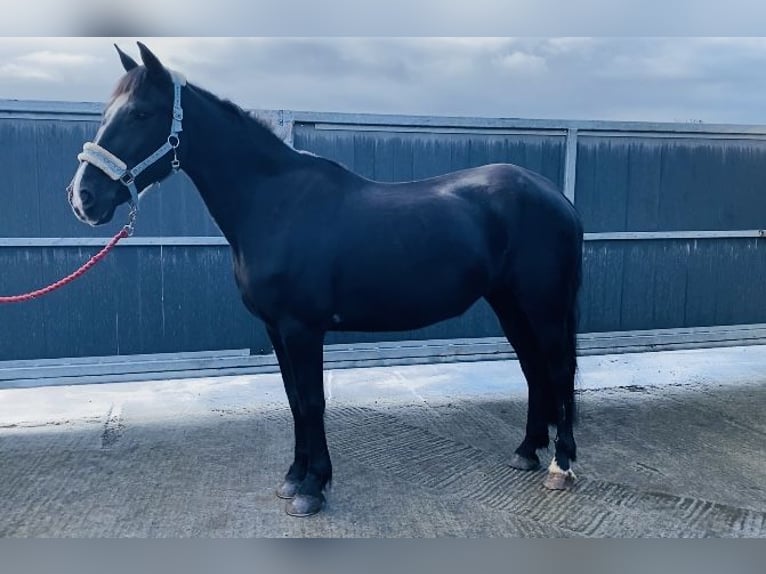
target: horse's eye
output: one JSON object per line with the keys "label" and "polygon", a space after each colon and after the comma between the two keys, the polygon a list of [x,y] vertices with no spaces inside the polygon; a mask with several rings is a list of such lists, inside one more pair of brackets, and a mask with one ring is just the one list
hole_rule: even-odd
{"label": "horse's eye", "polygon": [[133,110],[132,114],[136,119],[143,120],[149,118],[151,114],[147,111],[143,110]]}

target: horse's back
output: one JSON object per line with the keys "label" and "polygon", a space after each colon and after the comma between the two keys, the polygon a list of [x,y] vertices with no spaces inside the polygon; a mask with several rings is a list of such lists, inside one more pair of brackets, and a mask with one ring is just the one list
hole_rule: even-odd
{"label": "horse's back", "polygon": [[[572,203],[551,180],[532,170],[510,163],[494,163],[465,169],[434,177],[392,186],[399,195],[407,197],[409,201],[435,213],[441,209],[459,211],[464,218],[479,226],[489,240],[514,242],[535,237],[539,234],[564,236],[575,243],[582,234],[581,221]],[[462,219],[459,215],[453,214],[456,219]]]}

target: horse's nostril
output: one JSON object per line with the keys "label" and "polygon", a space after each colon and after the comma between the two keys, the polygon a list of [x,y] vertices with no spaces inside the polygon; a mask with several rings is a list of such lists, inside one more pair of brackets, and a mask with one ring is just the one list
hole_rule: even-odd
{"label": "horse's nostril", "polygon": [[84,210],[93,205],[95,198],[93,194],[87,189],[81,188],[79,191],[80,200],[83,208]]}

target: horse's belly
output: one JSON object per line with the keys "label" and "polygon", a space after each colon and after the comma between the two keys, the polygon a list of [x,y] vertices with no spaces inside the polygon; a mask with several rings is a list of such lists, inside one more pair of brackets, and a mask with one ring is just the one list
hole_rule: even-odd
{"label": "horse's belly", "polygon": [[338,310],[332,316],[333,330],[374,331],[396,331],[417,329],[464,314],[486,291],[486,274],[478,271],[474,273],[447,274],[434,273],[430,274],[414,273],[407,277],[381,279],[377,284],[346,285],[342,295],[336,301]]}
{"label": "horse's belly", "polygon": [[337,314],[333,315],[333,323],[329,330],[336,331],[377,332],[386,331],[406,331],[420,329],[451,318],[459,316],[469,309],[471,304],[466,305],[424,309],[420,308],[410,308],[390,309],[385,312],[381,312],[370,310],[366,312],[347,315]]}

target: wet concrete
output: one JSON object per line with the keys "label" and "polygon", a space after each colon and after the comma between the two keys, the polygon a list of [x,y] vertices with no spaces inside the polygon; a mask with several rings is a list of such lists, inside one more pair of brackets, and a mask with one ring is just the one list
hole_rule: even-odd
{"label": "wet concrete", "polygon": [[289,463],[292,448],[291,421],[278,374],[66,387],[0,390],[0,536],[97,537],[296,537],[552,537],[594,536],[599,537],[766,537],[766,346],[583,357],[579,376],[578,481],[568,493],[543,490],[544,472],[523,473],[505,464],[523,435],[526,407],[525,384],[515,361],[326,371],[327,425],[335,479],[324,513],[307,519],[289,518],[273,493]]}

